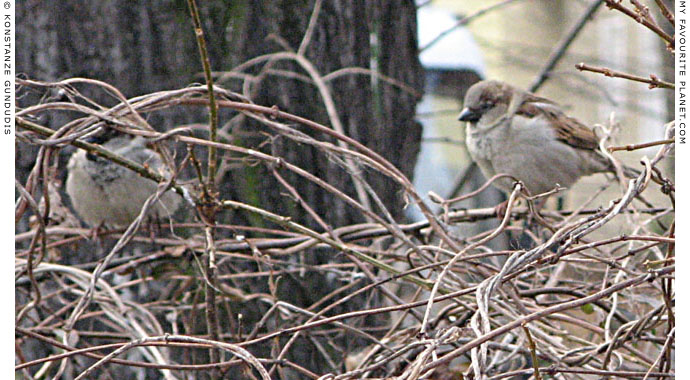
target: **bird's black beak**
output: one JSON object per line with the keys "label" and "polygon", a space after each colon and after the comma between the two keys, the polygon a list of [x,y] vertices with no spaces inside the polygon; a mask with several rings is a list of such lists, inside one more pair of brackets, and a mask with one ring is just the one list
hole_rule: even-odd
{"label": "bird's black beak", "polygon": [[459,121],[471,122],[475,122],[479,120],[481,116],[482,115],[478,112],[474,111],[467,107],[465,107],[461,112],[458,118]]}

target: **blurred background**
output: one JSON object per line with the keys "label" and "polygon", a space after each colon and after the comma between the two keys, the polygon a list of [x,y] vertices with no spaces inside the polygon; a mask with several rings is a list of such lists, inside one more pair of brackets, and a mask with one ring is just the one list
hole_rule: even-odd
{"label": "blurred background", "polygon": [[[431,191],[448,197],[457,183],[457,178],[471,162],[464,145],[464,123],[457,121],[465,88],[479,79],[500,79],[527,90],[548,62],[552,53],[595,2],[575,0],[488,1],[476,0],[434,0],[421,2],[418,13],[420,56],[426,75],[425,95],[418,109],[418,117],[424,126],[423,144],[415,172],[415,183],[422,194]],[[590,127],[600,124],[608,126],[611,116],[621,126],[610,145],[632,144],[663,139],[665,123],[673,118],[673,92],[659,88],[650,90],[647,84],[577,70],[574,65],[581,63],[645,77],[653,74],[673,83],[673,60],[662,40],[654,33],[601,4],[596,10],[550,73],[537,93],[564,106],[567,112]],[[603,174],[583,178],[565,195],[563,207],[568,208],[581,203],[606,182]],[[641,156],[653,154],[655,147],[629,152],[616,152],[615,157],[636,168]],[[602,195],[602,204],[618,195],[620,190],[615,185]],[[452,29],[459,21],[469,16],[471,20],[465,25]],[[498,195],[488,197],[487,202],[493,202]],[[453,30],[438,40],[439,35],[449,30]],[[659,13],[653,15],[658,21],[663,16]]]}

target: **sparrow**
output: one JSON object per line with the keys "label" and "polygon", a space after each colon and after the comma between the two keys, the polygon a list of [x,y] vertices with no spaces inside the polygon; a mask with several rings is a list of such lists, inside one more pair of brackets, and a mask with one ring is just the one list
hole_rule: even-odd
{"label": "sparrow", "polygon": [[[479,81],[469,88],[464,99],[464,106],[458,120],[466,122],[466,143],[470,156],[477,164],[487,179],[504,172],[515,179],[503,177],[493,182],[496,187],[508,193],[512,191],[515,180],[521,181],[532,195],[547,193],[558,187],[570,187],[581,177],[603,172],[615,172],[615,167],[599,150],[599,140],[595,132],[576,119],[565,114],[560,106],[551,101],[497,80]],[[633,169],[624,168],[625,176],[633,176],[640,174]]]}
{"label": "sparrow", "polygon": [[[133,171],[104,158],[83,150],[77,150],[72,155],[67,165],[68,173],[66,184],[66,191],[74,208],[83,221],[95,228],[101,226],[117,228],[127,227],[139,214],[146,200],[157,191],[158,185],[155,181],[144,177]],[[164,164],[159,153],[147,147],[145,138],[121,134],[106,133],[89,140],[89,142],[101,144],[103,148],[142,165],[160,174],[166,178],[170,178],[172,174]],[[173,214],[180,204],[180,196],[168,189],[149,210],[149,215],[161,216]]]}

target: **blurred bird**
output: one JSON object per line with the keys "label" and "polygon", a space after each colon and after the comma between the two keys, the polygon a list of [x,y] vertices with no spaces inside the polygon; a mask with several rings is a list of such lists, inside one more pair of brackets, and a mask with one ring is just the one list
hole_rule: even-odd
{"label": "blurred bird", "polygon": [[[144,177],[133,171],[104,158],[80,149],[73,153],[68,164],[68,175],[66,183],[66,190],[78,215],[92,227],[102,226],[120,228],[128,226],[139,214],[146,200],[157,191],[158,184],[154,181]],[[155,151],[146,147],[146,140],[141,137],[132,137],[128,135],[106,133],[92,139],[91,142],[101,144],[103,148],[142,165],[166,178],[170,178],[172,174],[164,164],[159,154]],[[172,215],[179,206],[181,198],[173,191],[169,190],[160,196],[157,202],[150,207],[148,215],[155,216]]]}
{"label": "blurred bird", "polygon": [[[593,131],[574,118],[567,116],[560,106],[549,100],[521,90],[506,83],[494,80],[487,80],[476,83],[468,89],[459,119],[466,122],[466,143],[470,155],[480,168],[487,179],[497,174],[505,173],[522,182],[532,195],[545,193],[554,189],[558,186],[571,187],[580,177],[602,172],[615,172],[615,168],[599,149],[599,139]],[[514,179],[502,178],[492,183],[498,188],[508,193],[512,191]],[[636,170],[624,167],[624,174],[631,177],[640,174]]]}

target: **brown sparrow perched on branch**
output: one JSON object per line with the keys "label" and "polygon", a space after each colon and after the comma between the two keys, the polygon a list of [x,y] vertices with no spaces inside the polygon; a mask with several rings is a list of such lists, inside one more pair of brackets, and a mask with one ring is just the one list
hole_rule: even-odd
{"label": "brown sparrow perched on branch", "polygon": [[[103,225],[109,227],[127,227],[139,214],[147,198],[156,192],[158,185],[155,181],[143,177],[131,170],[114,163],[107,159],[80,149],[73,153],[68,164],[68,175],[66,183],[66,190],[71,199],[74,208],[82,219],[93,228]],[[155,171],[168,178],[172,175],[157,152],[146,147],[145,138],[126,135],[115,136],[106,134],[97,137],[89,142],[102,144],[103,148]],[[182,198],[168,189],[149,210],[149,215],[168,215],[174,213]]]}
{"label": "brown sparrow perched on branch", "polygon": [[[480,81],[470,87],[466,94],[459,120],[467,122],[466,131],[466,144],[471,157],[478,165],[487,179],[497,174],[505,173],[522,182],[533,196],[553,190],[558,186],[571,187],[580,177],[602,172],[615,172],[615,167],[599,150],[599,140],[594,132],[574,118],[567,116],[557,104],[549,100],[521,90],[506,83],[494,80]],[[511,192],[514,180],[507,178],[501,178],[492,183],[502,191]],[[634,169],[623,168],[627,176],[638,176]]]}

